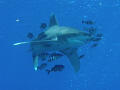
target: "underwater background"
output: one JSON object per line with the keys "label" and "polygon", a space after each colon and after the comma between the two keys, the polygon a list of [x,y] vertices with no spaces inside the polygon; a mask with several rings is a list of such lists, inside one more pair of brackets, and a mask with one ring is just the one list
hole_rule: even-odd
{"label": "underwater background", "polygon": [[[28,0],[0,0],[0,90],[120,90],[120,1],[118,0]],[[30,32],[34,33],[36,37],[41,31],[39,26],[42,22],[49,24],[49,18],[52,12],[54,13],[58,21],[59,26],[68,26],[83,30],[84,27],[91,27],[90,25],[82,24],[81,21],[84,20],[92,20],[96,22],[93,27],[97,28],[97,32],[103,33],[103,39],[99,43],[97,47],[91,49],[91,45],[93,45],[93,42],[79,48],[78,53],[80,55],[85,55],[85,57],[81,59],[81,64],[79,73],[75,73],[71,64],[66,56],[63,57],[51,63],[51,67],[58,64],[64,65],[65,69],[61,72],[52,72],[48,75],[46,71],[44,70],[35,71],[33,67],[32,54],[31,52],[27,52],[30,48],[30,44],[26,44],[17,46],[12,45],[17,42],[28,41],[32,41],[25,36]]]}

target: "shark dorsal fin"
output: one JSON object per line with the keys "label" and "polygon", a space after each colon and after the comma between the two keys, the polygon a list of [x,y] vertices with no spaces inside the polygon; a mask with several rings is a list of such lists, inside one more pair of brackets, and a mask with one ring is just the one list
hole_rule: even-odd
{"label": "shark dorsal fin", "polygon": [[54,14],[53,12],[50,17],[49,26],[49,28],[53,26],[58,25],[58,23]]}

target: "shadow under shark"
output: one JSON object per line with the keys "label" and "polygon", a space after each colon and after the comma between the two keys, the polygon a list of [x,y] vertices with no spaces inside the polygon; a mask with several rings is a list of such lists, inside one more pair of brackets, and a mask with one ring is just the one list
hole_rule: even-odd
{"label": "shadow under shark", "polygon": [[50,17],[49,26],[47,30],[43,32],[41,32],[38,36],[33,39],[33,41],[26,42],[22,42],[13,44],[13,45],[17,45],[22,44],[31,43],[30,48],[31,48],[30,51],[32,51],[33,61],[34,69],[37,70],[38,64],[38,55],[39,53],[43,53],[53,51],[59,51],[65,55],[66,55],[69,60],[71,63],[76,73],[77,72],[80,70],[80,63],[79,56],[78,56],[76,48],[80,47],[90,42],[94,37],[85,32],[82,31],[74,28],[68,27],[62,27],[58,26],[58,24],[54,14],[52,13]]}

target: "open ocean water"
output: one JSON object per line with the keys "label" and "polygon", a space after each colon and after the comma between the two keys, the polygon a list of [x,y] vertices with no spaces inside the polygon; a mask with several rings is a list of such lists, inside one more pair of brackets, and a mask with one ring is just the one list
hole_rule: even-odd
{"label": "open ocean water", "polygon": [[[118,0],[0,0],[0,90],[120,90],[120,1]],[[32,41],[26,37],[28,32],[32,32],[36,37],[41,31],[39,25],[44,22],[48,24],[49,22],[49,18],[52,12],[54,13],[57,19],[60,26],[68,26],[76,28],[82,30],[86,27],[91,27],[90,25],[82,24],[82,20],[91,20],[96,21],[93,27],[97,28],[97,32],[102,33],[104,38],[99,42],[98,41],[98,46],[91,49],[91,45],[93,45],[93,42],[79,48],[78,53],[80,55],[85,55],[85,57],[81,59],[81,64],[79,73],[75,73],[71,64],[65,55],[64,56],[50,64],[52,65],[61,64],[65,66],[65,69],[61,72],[52,72],[48,75],[46,71],[44,70],[35,71],[33,67],[32,54],[31,52],[25,52],[30,49],[30,44],[26,44],[17,46],[12,45],[17,42],[28,41]]]}

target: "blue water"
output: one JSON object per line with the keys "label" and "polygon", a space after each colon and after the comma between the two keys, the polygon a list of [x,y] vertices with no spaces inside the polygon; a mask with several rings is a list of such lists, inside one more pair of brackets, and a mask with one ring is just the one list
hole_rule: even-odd
{"label": "blue water", "polygon": [[[0,57],[0,90],[120,90],[120,37],[120,0],[28,0],[0,0]],[[66,56],[65,56],[58,60],[52,63],[53,65],[57,64],[61,64],[65,66],[65,69],[61,72],[52,72],[48,75],[44,70],[34,71],[33,65],[32,56],[31,52],[25,52],[30,49],[30,44],[21,45],[17,46],[13,46],[14,43],[24,41],[31,41],[25,37],[29,31],[34,33],[37,36],[41,32],[39,27],[41,22],[49,23],[49,17],[53,11],[57,19],[60,26],[68,26],[83,30],[83,26],[88,26],[80,22],[84,19],[87,20],[92,20],[96,22],[93,26],[97,28],[99,33],[103,33],[103,39],[99,42],[98,46],[92,49],[90,48],[92,44],[91,43],[79,48],[78,53],[80,55],[84,54],[85,56],[81,61],[81,67],[79,72],[75,73],[69,61]]]}

